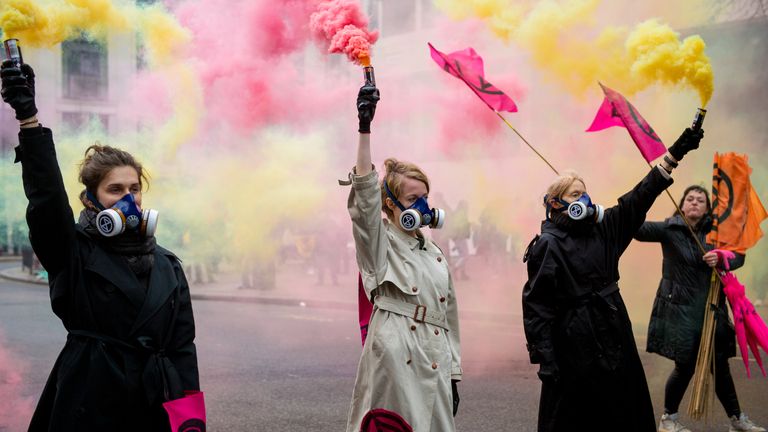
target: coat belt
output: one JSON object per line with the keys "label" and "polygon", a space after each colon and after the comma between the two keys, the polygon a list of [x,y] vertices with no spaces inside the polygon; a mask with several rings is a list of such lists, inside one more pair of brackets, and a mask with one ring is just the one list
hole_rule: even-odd
{"label": "coat belt", "polygon": [[435,311],[428,309],[426,305],[414,304],[402,301],[379,295],[374,297],[374,304],[377,308],[408,317],[417,322],[423,323],[427,323],[449,330],[445,314],[439,311]]}
{"label": "coat belt", "polygon": [[149,356],[142,372],[142,382],[147,401],[150,405],[154,405],[183,396],[181,379],[172,362],[165,354],[164,348],[158,349],[151,345],[151,338],[142,337],[137,339],[138,345],[133,345],[120,339],[107,335],[85,330],[69,330],[68,338],[79,337],[95,340],[113,346],[136,352],[142,352]]}

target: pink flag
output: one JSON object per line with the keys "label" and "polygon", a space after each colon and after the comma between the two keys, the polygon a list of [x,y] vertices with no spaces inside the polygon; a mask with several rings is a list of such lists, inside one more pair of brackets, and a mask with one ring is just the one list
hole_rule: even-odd
{"label": "pink flag", "polygon": [[513,112],[517,112],[517,107],[513,100],[486,80],[484,76],[484,69],[482,57],[477,54],[474,49],[470,47],[463,50],[454,52],[447,55],[437,50],[428,42],[432,59],[445,71],[454,76],[460,79],[491,109],[497,112],[504,111]]}
{"label": "pink flag", "polygon": [[758,346],[768,353],[768,327],[756,311],[753,305],[745,296],[745,288],[732,273],[727,272],[722,276],[723,290],[730,303],[734,320],[734,329],[748,377],[750,376],[748,349],[750,349],[763,375],[766,376]]}
{"label": "pink flag", "polygon": [[171,426],[171,431],[176,432],[205,432],[206,428],[206,412],[203,392],[197,391],[185,391],[185,396],[182,398],[164,402],[163,406],[167,412]]}
{"label": "pink flag", "polygon": [[653,129],[645,120],[631,103],[621,94],[600,84],[605,96],[604,100],[598,111],[596,116],[591,125],[586,131],[590,132],[602,130],[614,126],[625,127],[647,162],[651,162],[666,152],[665,146]]}

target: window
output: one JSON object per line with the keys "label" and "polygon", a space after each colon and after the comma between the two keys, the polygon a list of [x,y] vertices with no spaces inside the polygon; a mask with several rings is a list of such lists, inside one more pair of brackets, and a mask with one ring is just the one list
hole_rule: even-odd
{"label": "window", "polygon": [[104,131],[108,131],[109,125],[109,115],[105,114],[99,114],[84,112],[63,112],[62,117],[63,129],[68,132],[76,132],[86,127],[93,125],[100,127]]}
{"label": "window", "polygon": [[81,38],[74,40],[66,41],[62,43],[63,94],[65,98],[81,100],[107,100],[107,52],[106,48],[97,43]]}

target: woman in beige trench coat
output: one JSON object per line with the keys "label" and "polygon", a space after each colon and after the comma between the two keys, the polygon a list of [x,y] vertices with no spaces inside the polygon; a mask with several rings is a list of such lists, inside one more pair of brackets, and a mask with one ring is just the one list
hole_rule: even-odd
{"label": "woman in beige trench coat", "polygon": [[[348,210],[352,219],[357,261],[365,291],[375,306],[360,360],[346,432],[374,431],[378,415],[385,422],[394,418],[407,422],[414,432],[450,432],[455,430],[453,417],[458,406],[457,381],[461,380],[460,350],[457,303],[446,257],[436,244],[423,236],[419,226],[441,227],[444,214],[441,210],[431,209],[426,205],[429,183],[423,172],[415,165],[390,159],[385,162],[386,171],[381,183],[371,162],[370,139],[370,124],[380,94],[375,87],[365,86],[360,90],[357,103],[360,122],[357,162],[351,177],[352,187],[348,201]],[[381,219],[383,210],[388,219]]]}

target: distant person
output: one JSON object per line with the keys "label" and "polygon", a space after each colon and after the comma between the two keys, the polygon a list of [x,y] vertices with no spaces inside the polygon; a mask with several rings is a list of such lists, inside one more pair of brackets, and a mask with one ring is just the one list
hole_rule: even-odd
{"label": "distant person", "polygon": [[[703,254],[680,214],[674,214],[663,222],[645,222],[635,234],[635,240],[660,243],[663,255],[662,276],[655,299],[650,319],[646,351],[659,354],[675,362],[675,367],[669,376],[665,388],[664,413],[661,418],[658,430],[662,432],[683,432],[690,431],[679,422],[678,408],[695,371],[713,267],[723,269],[725,264],[719,261],[717,253],[711,252],[714,246],[706,244],[706,236],[712,228],[711,205],[707,191],[700,186],[692,185],[685,190],[680,201],[679,208],[692,227],[698,240],[709,251]],[[727,359],[736,356],[734,329],[730,320],[724,294],[715,314],[716,324],[714,350],[714,376],[715,392],[731,423],[730,431],[762,432],[766,430],[754,424],[741,410]],[[729,268],[733,270],[743,266],[745,255],[737,254],[729,261]]]}

